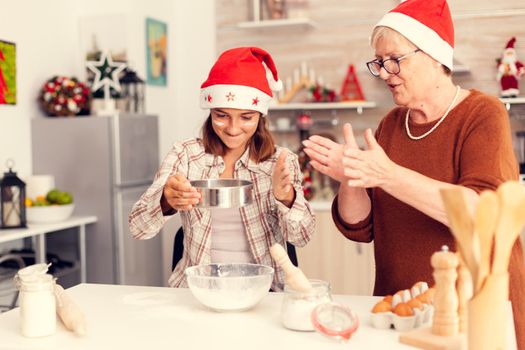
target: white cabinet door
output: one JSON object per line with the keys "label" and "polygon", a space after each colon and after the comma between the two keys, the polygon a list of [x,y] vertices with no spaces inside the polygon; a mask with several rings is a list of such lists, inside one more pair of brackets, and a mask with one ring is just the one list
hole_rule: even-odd
{"label": "white cabinet door", "polygon": [[305,247],[297,249],[298,260],[299,266],[308,278],[322,279],[330,282],[333,294],[372,295],[375,272],[375,265],[373,251],[373,243],[366,244],[354,242],[347,239],[338,231],[332,219],[330,211],[321,211],[316,213],[317,221],[315,234]]}

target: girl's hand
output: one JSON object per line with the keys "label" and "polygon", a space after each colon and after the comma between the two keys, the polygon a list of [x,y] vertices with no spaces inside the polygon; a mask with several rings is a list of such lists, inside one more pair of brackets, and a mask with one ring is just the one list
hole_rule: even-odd
{"label": "girl's hand", "polygon": [[292,185],[292,180],[291,176],[290,171],[286,163],[286,158],[288,154],[288,150],[283,149],[275,165],[272,176],[272,181],[273,193],[276,199],[281,202],[285,205],[290,208],[294,202],[295,196],[295,191]]}
{"label": "girl's hand", "polygon": [[169,177],[163,189],[163,195],[161,199],[161,206],[164,213],[169,212],[172,208],[178,210],[190,210],[198,203],[201,196],[197,189],[191,186],[189,181],[183,176],[177,173],[177,175]]}

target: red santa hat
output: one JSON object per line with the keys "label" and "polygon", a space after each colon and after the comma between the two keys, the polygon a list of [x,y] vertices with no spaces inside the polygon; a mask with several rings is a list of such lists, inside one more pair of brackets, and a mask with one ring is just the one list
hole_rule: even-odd
{"label": "red santa hat", "polygon": [[515,41],[516,43],[516,38],[514,37],[512,37],[508,42],[506,45],[506,49],[514,49]]}
{"label": "red santa hat", "polygon": [[219,108],[230,108],[254,110],[266,115],[273,96],[272,91],[278,91],[282,89],[282,83],[279,79],[274,62],[269,53],[257,47],[241,47],[224,51],[210,70],[207,80],[201,85],[200,100],[200,105],[202,109]]}
{"label": "red santa hat", "polygon": [[453,66],[454,30],[451,14],[446,0],[408,0],[403,2],[384,16],[376,25],[388,27],[400,33],[423,51],[445,66],[452,70]]}

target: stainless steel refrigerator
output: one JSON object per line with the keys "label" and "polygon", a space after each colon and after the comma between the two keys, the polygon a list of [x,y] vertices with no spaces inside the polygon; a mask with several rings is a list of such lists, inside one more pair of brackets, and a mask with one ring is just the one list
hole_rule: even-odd
{"label": "stainless steel refrigerator", "polygon": [[87,226],[86,235],[87,263],[87,281],[95,283],[113,283],[133,285],[162,285],[162,251],[160,234],[149,240],[135,240],[130,236],[127,217],[133,205],[152,182],[155,173],[159,166],[158,117],[149,115],[121,115],[105,117],[96,116],[67,118],[33,118],[32,123],[32,142],[33,174],[54,174],[56,186],[73,193],[76,215],[95,215],[99,218],[96,224]]}

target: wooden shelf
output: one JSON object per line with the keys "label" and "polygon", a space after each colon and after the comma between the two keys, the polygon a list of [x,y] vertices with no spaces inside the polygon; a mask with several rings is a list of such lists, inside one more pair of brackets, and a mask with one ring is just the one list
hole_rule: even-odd
{"label": "wooden shelf", "polygon": [[292,18],[288,19],[264,20],[256,21],[239,22],[236,27],[243,29],[271,29],[296,28],[313,28],[316,26],[314,22],[307,18]]}
{"label": "wooden shelf", "polygon": [[505,104],[507,110],[509,110],[512,104],[525,104],[525,97],[519,96],[521,97],[507,98],[500,98],[500,101]]}
{"label": "wooden shelf", "polygon": [[356,109],[360,115],[365,108],[372,108],[376,107],[376,103],[371,101],[353,101],[351,102],[330,102],[308,103],[292,103],[273,105],[269,107],[270,111],[298,110],[326,110],[349,109]]}

